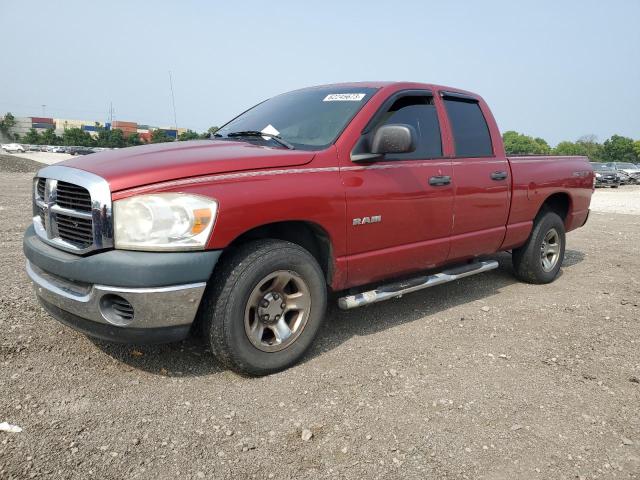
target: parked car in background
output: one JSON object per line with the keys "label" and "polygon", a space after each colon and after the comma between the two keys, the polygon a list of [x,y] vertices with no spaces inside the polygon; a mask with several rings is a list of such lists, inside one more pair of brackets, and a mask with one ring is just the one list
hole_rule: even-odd
{"label": "parked car in background", "polygon": [[65,147],[59,146],[49,146],[47,149],[48,152],[55,153],[65,153],[66,151]]}
{"label": "parked car in background", "polygon": [[69,153],[73,155],[86,155],[95,153],[93,149],[88,147],[70,147],[67,149],[67,153]]}
{"label": "parked car in background", "polygon": [[16,143],[12,143],[8,144],[2,144],[1,146],[4,151],[8,153],[23,153],[25,152],[25,148],[21,145]]}
{"label": "parked car in background", "polygon": [[596,181],[594,186],[599,187],[609,186],[613,188],[618,188],[622,182],[621,176],[619,174],[614,168],[602,163],[590,163],[594,171]]}
{"label": "parked car in background", "polygon": [[[633,183],[635,184],[640,183],[640,167],[634,164],[626,162],[610,162],[605,165],[613,168],[620,173],[624,173],[626,175],[620,175],[623,179],[623,183]],[[628,177],[625,182],[625,176]]]}
{"label": "parked car in background", "polygon": [[634,182],[630,180],[630,175],[626,173],[623,171],[616,171],[619,176],[620,176],[622,185],[626,185]]}

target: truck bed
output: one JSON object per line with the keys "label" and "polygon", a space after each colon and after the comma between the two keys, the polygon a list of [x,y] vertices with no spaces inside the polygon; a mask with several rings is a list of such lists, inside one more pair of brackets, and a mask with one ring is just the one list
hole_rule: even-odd
{"label": "truck bed", "polygon": [[535,216],[543,202],[553,193],[560,201],[567,201],[568,209],[565,225],[567,232],[583,225],[588,216],[590,199],[593,191],[593,174],[587,157],[581,156],[508,156],[512,181],[512,196],[504,249],[520,243],[528,237]]}

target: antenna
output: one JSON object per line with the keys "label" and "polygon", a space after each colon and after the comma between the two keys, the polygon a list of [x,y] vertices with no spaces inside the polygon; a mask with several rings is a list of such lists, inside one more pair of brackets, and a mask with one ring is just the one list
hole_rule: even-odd
{"label": "antenna", "polygon": [[177,119],[174,94],[172,79],[172,74],[170,70],[169,73],[169,77],[171,93],[172,102],[174,117],[174,127],[177,132]]}

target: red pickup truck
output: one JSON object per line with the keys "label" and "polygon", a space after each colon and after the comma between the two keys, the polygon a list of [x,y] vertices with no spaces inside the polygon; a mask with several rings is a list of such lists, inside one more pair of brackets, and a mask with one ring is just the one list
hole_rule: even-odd
{"label": "red pickup truck", "polygon": [[482,97],[459,89],[419,83],[348,83],[307,88],[276,96],[246,111],[226,124],[209,140],[143,146],[104,152],[41,169],[33,181],[33,222],[24,237],[28,273],[44,308],[60,321],[83,332],[108,341],[136,343],[175,341],[185,338],[194,328],[204,333],[216,357],[227,367],[249,375],[267,374],[288,367],[301,357],[321,328],[329,290],[343,293],[338,305],[351,309],[498,267],[491,254],[511,250],[516,277],[531,283],[551,283],[559,273],[565,249],[565,233],[586,224],[595,178],[586,157],[507,157],[493,116]]}

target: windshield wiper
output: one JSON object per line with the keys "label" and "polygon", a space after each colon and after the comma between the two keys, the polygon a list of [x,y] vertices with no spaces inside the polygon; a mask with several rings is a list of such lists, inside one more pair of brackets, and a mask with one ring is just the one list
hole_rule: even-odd
{"label": "windshield wiper", "polygon": [[291,150],[296,149],[293,145],[276,134],[267,133],[255,130],[249,130],[245,131],[240,131],[228,133],[226,136],[229,137],[268,137],[274,140],[281,145]]}

